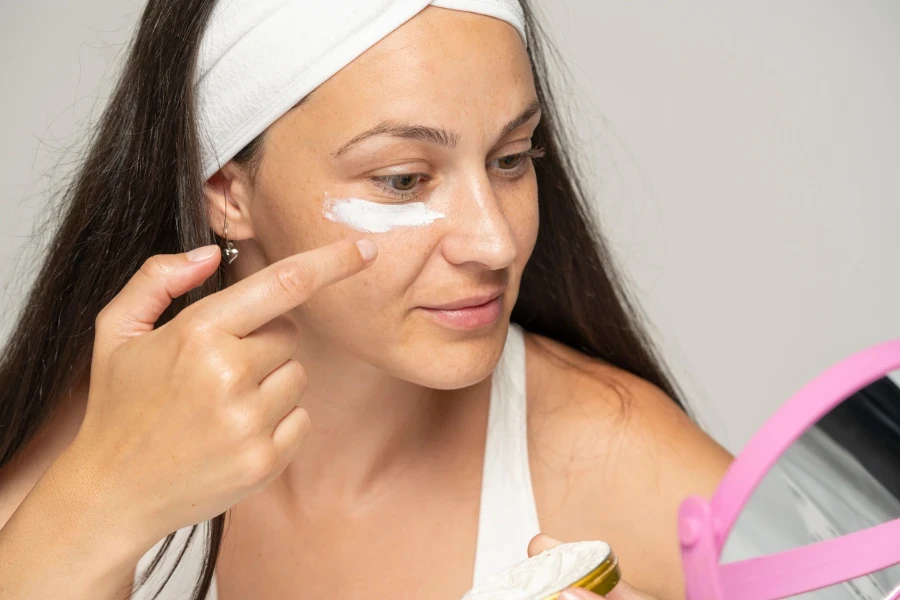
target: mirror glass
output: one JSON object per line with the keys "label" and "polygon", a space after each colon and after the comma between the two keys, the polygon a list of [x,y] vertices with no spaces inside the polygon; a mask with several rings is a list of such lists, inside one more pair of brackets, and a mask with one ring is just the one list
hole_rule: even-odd
{"label": "mirror glass", "polygon": [[[725,544],[722,559],[724,563],[776,553],[823,540],[830,539],[900,518],[900,372],[894,372],[852,395],[823,418],[788,449],[754,492],[738,519]],[[900,586],[900,565],[895,565],[864,577],[800,595],[794,598],[825,600],[883,600]]]}

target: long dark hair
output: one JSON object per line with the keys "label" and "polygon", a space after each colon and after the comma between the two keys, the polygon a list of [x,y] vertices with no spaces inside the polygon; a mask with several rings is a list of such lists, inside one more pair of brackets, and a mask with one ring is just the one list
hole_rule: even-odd
{"label": "long dark hair", "polygon": [[[7,464],[49,417],[62,393],[90,371],[95,317],[150,255],[181,252],[220,241],[209,226],[201,170],[193,82],[198,47],[216,0],[150,0],[142,15],[115,90],[90,139],[79,169],[61,196],[52,239],[9,338],[0,363],[0,468]],[[684,409],[677,388],[644,329],[637,306],[627,294],[605,244],[590,217],[577,165],[567,154],[568,146],[547,77],[546,36],[527,3],[523,1],[531,57],[543,118],[535,133],[534,143],[548,151],[535,165],[540,193],[540,229],[532,257],[524,271],[520,294],[512,319],[524,327],[628,371],[658,386]],[[226,512],[209,521],[204,568],[194,591],[194,600],[204,598],[210,587],[224,531]],[[222,289],[225,281],[221,267],[210,279],[173,302],[157,324],[162,325],[196,300]],[[257,139],[236,158],[251,167],[260,145]],[[148,571],[154,571],[176,535],[168,536]],[[201,525],[193,526],[189,541]]]}

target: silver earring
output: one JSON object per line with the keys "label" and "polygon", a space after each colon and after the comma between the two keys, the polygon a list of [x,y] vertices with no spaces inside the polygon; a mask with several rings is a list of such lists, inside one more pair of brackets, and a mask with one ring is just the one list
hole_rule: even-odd
{"label": "silver earring", "polygon": [[232,242],[227,239],[227,221],[224,225],[224,235],[226,243],[226,248],[223,249],[223,253],[229,264],[233,262],[237,257],[239,253],[238,249],[234,248]]}

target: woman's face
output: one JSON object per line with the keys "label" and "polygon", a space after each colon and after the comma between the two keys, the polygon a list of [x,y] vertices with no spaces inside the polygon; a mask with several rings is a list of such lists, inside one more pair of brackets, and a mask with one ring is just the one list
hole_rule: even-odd
{"label": "woman's face", "polygon": [[[432,388],[451,389],[474,384],[490,374],[502,349],[524,266],[532,251],[538,230],[538,200],[535,173],[528,152],[540,116],[529,59],[518,32],[506,22],[480,15],[430,6],[359,57],[315,90],[308,100],[268,128],[262,158],[253,188],[231,192],[241,209],[236,219],[229,211],[229,237],[238,241],[244,269],[255,270],[290,255],[346,238],[370,238],[380,247],[376,262],[363,272],[323,290],[289,316],[298,323],[306,355],[355,357],[392,375]],[[480,304],[499,294],[499,301],[471,311],[433,310],[453,303]]]}

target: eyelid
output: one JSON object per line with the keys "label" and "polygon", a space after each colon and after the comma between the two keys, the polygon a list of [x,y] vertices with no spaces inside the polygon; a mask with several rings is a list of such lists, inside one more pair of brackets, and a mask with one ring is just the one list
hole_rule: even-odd
{"label": "eyelid", "polygon": [[[495,163],[500,160],[511,157],[522,157],[533,160],[538,159],[546,155],[545,146],[539,146],[537,147],[533,147],[520,152],[510,153],[502,155],[491,161],[491,164]],[[512,172],[516,169],[500,169],[508,172]]]}
{"label": "eyelid", "polygon": [[509,142],[503,143],[501,147],[496,151],[491,153],[495,156],[495,159],[519,153],[528,149],[532,142],[532,136],[524,137]]}

